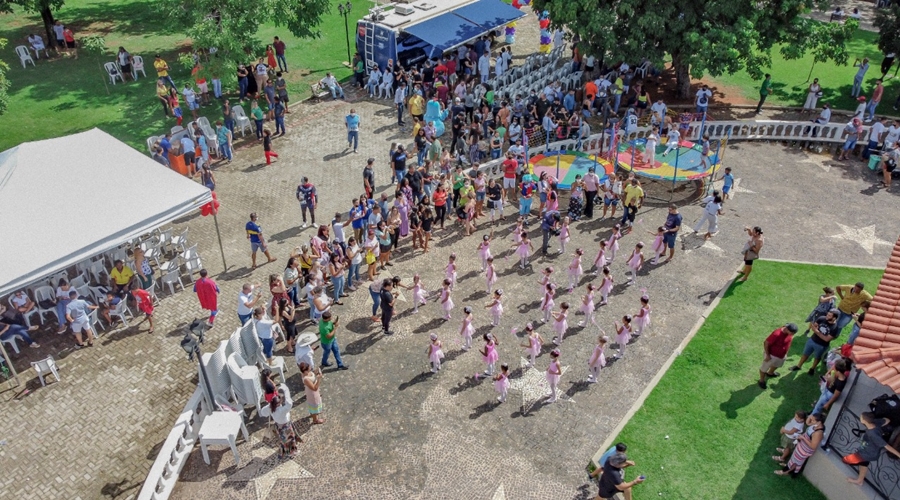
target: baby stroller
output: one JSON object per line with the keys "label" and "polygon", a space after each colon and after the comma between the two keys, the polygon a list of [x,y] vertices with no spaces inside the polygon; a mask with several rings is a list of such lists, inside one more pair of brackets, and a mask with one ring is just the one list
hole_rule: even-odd
{"label": "baby stroller", "polygon": [[567,215],[572,223],[580,219],[583,215],[584,205],[583,198],[579,197],[571,197],[569,203]]}

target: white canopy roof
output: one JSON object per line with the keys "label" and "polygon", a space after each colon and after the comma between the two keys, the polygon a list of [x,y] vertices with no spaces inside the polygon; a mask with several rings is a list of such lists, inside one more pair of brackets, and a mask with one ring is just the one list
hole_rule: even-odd
{"label": "white canopy roof", "polygon": [[85,132],[53,139],[25,143],[0,153],[0,225],[3,229],[0,241],[0,296],[130,240],[191,212],[212,199],[209,189],[163,166],[97,128]]}

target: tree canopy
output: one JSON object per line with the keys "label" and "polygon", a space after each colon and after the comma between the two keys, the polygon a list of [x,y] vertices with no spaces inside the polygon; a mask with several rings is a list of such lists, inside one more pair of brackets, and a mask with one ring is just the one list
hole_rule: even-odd
{"label": "tree canopy", "polygon": [[878,48],[886,54],[891,53],[900,53],[900,4],[894,3],[889,8],[883,9],[877,9],[874,24],[879,30]]}
{"label": "tree canopy", "polygon": [[26,12],[39,13],[43,21],[48,42],[52,43],[51,27],[55,20],[52,13],[53,11],[58,10],[64,5],[65,0],[0,0],[0,13],[12,13],[14,5],[23,8]]}
{"label": "tree canopy", "polygon": [[[9,97],[8,90],[10,86],[10,83],[6,76],[9,66],[2,60],[0,60],[0,115],[3,115],[7,110],[9,102]],[[6,48],[7,40],[3,38],[0,38],[0,49]]]}
{"label": "tree canopy", "polygon": [[[678,95],[685,98],[690,94],[690,77],[699,78],[706,74],[716,76],[745,69],[754,77],[761,77],[764,69],[771,64],[770,50],[777,44],[791,44],[803,49],[782,51],[786,57],[800,57],[811,45],[806,39],[815,33],[816,39],[831,37],[837,56],[846,62],[846,54],[840,54],[844,41],[853,33],[840,24],[816,23],[800,16],[811,3],[807,0],[707,0],[703,2],[672,2],[668,0],[533,0],[536,10],[549,10],[553,23],[560,23],[580,37],[580,49],[594,53],[598,58],[607,57],[606,62],[623,60],[638,62],[646,58],[659,68],[669,56],[675,71]],[[816,57],[834,57],[831,52],[819,49]],[[812,0],[815,5],[828,5],[824,0]]]}

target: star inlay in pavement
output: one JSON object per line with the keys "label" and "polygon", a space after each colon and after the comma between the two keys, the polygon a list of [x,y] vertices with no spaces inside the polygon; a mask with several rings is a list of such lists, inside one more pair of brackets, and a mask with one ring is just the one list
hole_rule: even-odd
{"label": "star inlay in pavement", "polygon": [[893,243],[878,238],[875,234],[875,230],[876,226],[874,224],[869,226],[856,228],[837,223],[843,232],[840,234],[832,235],[831,238],[843,239],[849,241],[857,243],[871,255],[874,253],[874,247],[876,244],[891,245]]}
{"label": "star inlay in pavement", "polygon": [[492,497],[492,500],[507,500],[507,497],[505,493],[504,485],[501,483],[499,487],[497,489]]}
{"label": "star inlay in pavement", "polygon": [[252,453],[252,459],[247,464],[228,477],[225,482],[254,482],[256,500],[266,500],[275,483],[280,479],[298,479],[314,477],[311,473],[302,468],[297,461],[301,455],[303,448],[301,443],[300,451],[295,458],[279,458],[278,438],[263,441],[251,436],[250,445]]}
{"label": "star inlay in pavement", "polygon": [[[546,370],[535,367],[527,368],[528,362],[525,358],[520,358],[520,366],[522,370],[522,376],[514,379],[510,379],[510,390],[521,391],[522,399],[522,409],[523,413],[528,413],[534,406],[538,402],[551,394],[549,384],[546,379]],[[559,386],[557,390],[559,401],[564,401],[573,402],[575,401],[565,395],[564,391]],[[567,372],[568,366],[561,366],[560,370],[563,375]]]}

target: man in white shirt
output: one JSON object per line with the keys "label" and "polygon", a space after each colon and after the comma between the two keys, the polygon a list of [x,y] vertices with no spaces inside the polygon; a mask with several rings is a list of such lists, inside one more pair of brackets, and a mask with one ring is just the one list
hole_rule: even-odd
{"label": "man in white shirt", "polygon": [[662,156],[667,156],[672,150],[677,148],[680,141],[680,133],[677,128],[673,126],[669,128],[667,135],[667,146]]}
{"label": "man in white shirt", "polygon": [[664,123],[667,110],[667,105],[663,102],[662,98],[658,98],[650,107],[651,113],[651,123],[662,126],[660,125]]}
{"label": "man in white shirt", "polygon": [[339,94],[341,99],[344,99],[344,93],[342,88],[332,73],[328,72],[324,78],[319,81],[324,86],[329,89],[332,95],[333,99],[337,99]]}
{"label": "man in white shirt", "polygon": [[346,253],[346,239],[344,231],[344,228],[352,223],[353,220],[341,221],[342,216],[340,212],[336,212],[331,224],[333,236],[333,239],[337,241]]}
{"label": "man in white shirt", "polygon": [[859,96],[857,99],[858,104],[853,116],[850,118],[859,118],[862,122],[867,105],[865,96]]}
{"label": "man in white shirt", "polygon": [[888,127],[886,133],[883,146],[885,150],[890,149],[900,138],[900,121],[894,120],[892,124]]}
{"label": "man in white shirt", "polygon": [[66,50],[66,46],[64,36],[64,32],[65,28],[61,21],[57,20],[52,27],[57,43],[58,47],[64,51]]}
{"label": "man in white shirt", "polygon": [[182,93],[184,97],[186,103],[189,109],[192,113],[193,118],[195,121],[198,117],[197,111],[199,108],[196,98],[196,93],[192,88],[189,83],[185,83]]}
{"label": "man in white shirt", "polygon": [[402,120],[403,115],[404,107],[406,101],[407,91],[406,81],[401,81],[394,94],[394,102],[397,110],[397,114],[398,126],[402,126],[406,124]]}
{"label": "man in white shirt", "polygon": [[712,96],[712,93],[709,89],[707,85],[703,85],[700,90],[697,91],[696,96],[696,111],[698,114],[702,113],[706,113],[708,108],[709,100]]}
{"label": "man in white shirt", "polygon": [[886,119],[882,117],[874,122],[870,127],[869,131],[868,142],[861,155],[862,159],[867,159],[871,156],[872,152],[878,149],[878,145],[881,141],[881,139],[884,134],[886,129],[885,124]]}
{"label": "man in white shirt", "polygon": [[583,179],[586,200],[584,212],[584,216],[588,219],[593,219],[593,214],[594,202],[598,194],[600,183],[600,178],[595,172],[595,167],[591,166]]}
{"label": "man in white shirt", "polygon": [[239,293],[237,311],[240,323],[243,325],[252,317],[253,311],[261,297],[261,293],[254,294],[254,289],[259,287],[259,285],[255,286],[245,282],[242,287],[242,291]]}
{"label": "man in white shirt", "polygon": [[46,57],[50,58],[41,36],[37,34],[33,34],[28,36],[28,41],[37,58],[39,58],[40,51],[44,51]]}
{"label": "man in white shirt", "polygon": [[477,66],[481,84],[482,83],[486,83],[489,79],[490,63],[491,59],[489,53],[485,53],[479,57]]}
{"label": "man in white shirt", "polygon": [[[832,112],[829,104],[825,103],[820,114],[816,119],[811,121],[817,124],[826,124],[830,122]],[[819,127],[809,127],[803,131],[805,133],[811,128],[812,132],[811,136],[816,137],[819,130]]]}

